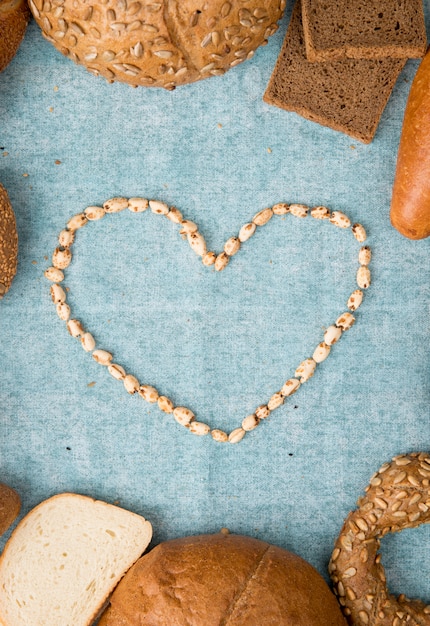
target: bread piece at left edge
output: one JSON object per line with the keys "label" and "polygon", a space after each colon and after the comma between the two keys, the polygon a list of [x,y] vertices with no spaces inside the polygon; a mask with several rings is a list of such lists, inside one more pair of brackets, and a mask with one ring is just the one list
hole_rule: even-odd
{"label": "bread piece at left edge", "polygon": [[142,554],[150,542],[152,535],[152,525],[141,516],[116,506],[78,494],[64,493],[52,497],[44,501],[27,514],[13,532],[0,559],[0,625],[8,626],[90,626],[99,613],[109,595],[125,573]]}
{"label": "bread piece at left edge", "polygon": [[0,0],[0,72],[3,71],[15,55],[25,34],[30,15],[30,11],[26,0]]}
{"label": "bread piece at left edge", "polygon": [[15,216],[6,190],[0,183],[0,299],[4,296],[9,289],[17,269],[18,239]]}

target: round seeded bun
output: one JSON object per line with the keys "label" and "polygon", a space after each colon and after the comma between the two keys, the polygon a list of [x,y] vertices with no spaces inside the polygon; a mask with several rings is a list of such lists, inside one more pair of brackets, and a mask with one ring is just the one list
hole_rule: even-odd
{"label": "round seeded bun", "polygon": [[120,81],[136,86],[151,86],[173,89],[177,86],[213,76],[218,76],[252,56],[256,49],[267,42],[268,37],[274,33],[285,6],[286,0],[155,0],[143,3],[136,0],[57,0],[51,3],[40,0],[29,0],[30,8],[44,35],[58,50],[76,62],[84,65],[94,74],[103,76],[111,82]]}
{"label": "round seeded bun", "polygon": [[14,56],[24,36],[30,14],[26,0],[0,0],[0,72],[4,70]]}
{"label": "round seeded bun", "polygon": [[0,483],[0,535],[4,534],[18,516],[21,506],[21,501],[17,492],[6,484]]}
{"label": "round seeded bun", "polygon": [[0,183],[0,298],[2,298],[9,289],[16,272],[17,265],[18,239],[15,217],[6,189]]}
{"label": "round seeded bun", "polygon": [[307,562],[283,549],[249,537],[223,533],[213,535],[203,535],[173,540],[160,544],[134,564],[121,581],[112,595],[109,606],[102,616],[99,626],[217,626],[224,624],[231,626],[347,626],[335,598],[321,576]]}

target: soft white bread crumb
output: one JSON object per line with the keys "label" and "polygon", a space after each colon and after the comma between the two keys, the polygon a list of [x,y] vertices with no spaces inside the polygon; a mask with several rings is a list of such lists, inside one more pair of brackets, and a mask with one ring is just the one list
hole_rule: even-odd
{"label": "soft white bread crumb", "polygon": [[145,550],[152,537],[152,525],[141,516],[112,505],[81,495],[67,493],[55,496],[43,502],[35,508],[19,523],[6,545],[0,561],[0,623],[4,626],[87,626],[92,623],[106,599],[124,574]]}

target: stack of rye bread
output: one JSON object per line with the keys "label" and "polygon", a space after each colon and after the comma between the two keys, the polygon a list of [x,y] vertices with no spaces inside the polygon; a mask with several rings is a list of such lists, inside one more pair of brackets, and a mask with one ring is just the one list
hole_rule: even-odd
{"label": "stack of rye bread", "polygon": [[422,0],[296,0],[290,22],[280,54],[263,99],[268,103],[299,114],[306,118],[347,134],[365,143],[370,143],[374,136],[382,113],[398,77],[408,58],[421,58],[425,54],[427,43]]}

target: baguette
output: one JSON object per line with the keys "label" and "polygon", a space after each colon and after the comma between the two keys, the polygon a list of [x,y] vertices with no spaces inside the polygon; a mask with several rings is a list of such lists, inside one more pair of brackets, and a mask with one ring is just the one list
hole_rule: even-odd
{"label": "baguette", "polygon": [[391,201],[390,217],[392,225],[405,237],[416,240],[427,238],[430,234],[430,47],[419,67],[412,83],[405,110],[401,134]]}
{"label": "baguette", "polygon": [[21,505],[21,501],[17,492],[6,484],[0,483],[0,535],[4,534],[15,520],[19,513]]}
{"label": "baguette", "polygon": [[30,13],[26,0],[0,0],[0,72],[3,71],[15,55],[25,34]]}
{"label": "baguette", "polygon": [[6,294],[10,287],[17,270],[18,238],[15,215],[6,190],[0,183],[0,299]]}
{"label": "baguette", "polygon": [[0,625],[8,626],[89,626],[97,616],[110,593],[127,570],[141,555],[150,541],[152,534],[151,524],[141,516],[112,505],[81,495],[67,493],[55,496],[39,504],[17,526],[7,543],[0,561]]}

